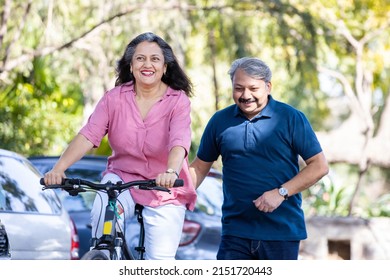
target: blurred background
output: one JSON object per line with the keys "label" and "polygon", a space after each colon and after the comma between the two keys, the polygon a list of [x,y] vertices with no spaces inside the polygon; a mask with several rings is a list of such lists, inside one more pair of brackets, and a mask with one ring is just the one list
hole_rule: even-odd
{"label": "blurred background", "polygon": [[[195,86],[195,95],[192,99],[192,118],[193,142],[190,159],[194,157],[204,127],[213,113],[232,103],[230,78],[227,73],[232,60],[244,56],[255,56],[265,61],[273,71],[273,97],[292,105],[306,114],[317,133],[331,167],[330,174],[304,193],[304,207],[308,221],[309,239],[304,247],[307,258],[323,258],[330,255],[342,259],[390,259],[390,239],[387,234],[390,229],[390,40],[390,2],[386,0],[271,0],[267,1],[205,0],[114,0],[0,0],[0,148],[17,152],[27,157],[41,155],[59,155],[83,124],[104,92],[114,86],[116,61],[120,58],[128,42],[139,33],[151,31],[163,37],[171,46]],[[92,154],[109,155],[110,149],[106,141]],[[214,168],[221,170],[218,161]]]}

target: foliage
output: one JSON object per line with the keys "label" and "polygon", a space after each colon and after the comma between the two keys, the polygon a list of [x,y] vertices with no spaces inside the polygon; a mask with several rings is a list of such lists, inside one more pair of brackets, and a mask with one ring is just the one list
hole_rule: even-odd
{"label": "foliage", "polygon": [[[200,137],[206,122],[215,111],[232,103],[230,80],[227,73],[231,61],[241,56],[256,56],[266,61],[273,70],[273,96],[294,106],[305,113],[316,130],[333,130],[341,125],[351,114],[355,98],[361,98],[360,108],[366,116],[361,123],[372,121],[375,126],[371,133],[380,131],[380,127],[389,127],[383,122],[390,90],[390,61],[389,20],[390,2],[386,0],[354,0],[343,2],[332,0],[277,0],[263,1],[251,0],[239,1],[229,0],[209,1],[205,0],[165,1],[154,0],[78,1],[0,0],[0,113],[2,120],[0,124],[0,141],[3,147],[28,155],[41,154],[59,154],[89,115],[94,106],[105,91],[114,85],[116,60],[120,57],[129,39],[142,32],[152,31],[164,37],[172,46],[180,62],[194,82],[196,95],[192,99],[192,113],[193,143],[189,158],[194,157]],[[350,194],[350,187],[329,184],[319,189],[313,187],[312,202],[323,212],[343,214]],[[359,69],[364,69],[364,93],[357,91],[356,96],[347,95],[336,75],[328,75],[318,71],[323,68],[344,77],[347,85],[359,84]],[[91,152],[105,155],[110,152],[107,139],[103,139],[102,146]],[[385,143],[389,142],[386,130],[383,134]],[[375,210],[371,213],[385,213],[387,210]],[[348,163],[348,154],[342,160]]]}
{"label": "foliage", "polygon": [[[163,36],[173,47],[178,57],[189,72],[198,68],[194,78],[196,85],[201,83],[203,87],[197,87],[198,94],[193,103],[193,125],[195,141],[199,138],[205,122],[214,110],[221,108],[232,102],[227,74],[228,65],[235,58],[246,55],[262,57],[271,64],[275,63],[266,57],[283,55],[273,66],[277,85],[280,69],[285,68],[296,77],[287,84],[283,82],[276,88],[275,94],[296,106],[300,101],[300,108],[308,113],[316,127],[316,119],[321,120],[326,111],[309,110],[319,98],[314,98],[310,91],[315,89],[317,79],[314,71],[316,35],[314,31],[314,22],[309,13],[300,10],[290,4],[279,1],[264,2],[260,1],[219,1],[213,4],[206,1],[196,0],[180,3],[161,3],[157,0],[141,1],[117,1],[113,4],[102,1],[81,1],[68,6],[65,2],[54,2],[46,3],[32,0],[26,3],[20,0],[11,2],[4,0],[14,16],[8,19],[2,43],[9,52],[0,54],[5,64],[1,75],[10,81],[9,76],[13,71],[4,71],[8,65],[19,65],[15,70],[25,73],[31,70],[20,62],[44,56],[50,57],[60,72],[57,83],[72,81],[79,83],[87,104],[93,106],[104,92],[113,85],[115,60],[121,55],[125,45],[134,34],[148,30],[152,30]],[[209,100],[213,95],[215,104],[213,107],[203,105],[204,93]],[[198,76],[210,73],[211,79],[206,76],[198,83]],[[84,119],[91,112],[89,107],[84,113]],[[29,25],[24,24],[28,19]]]}
{"label": "foliage", "polygon": [[[72,135],[80,123],[76,122],[76,118],[81,119],[83,106],[83,97],[79,87],[73,83],[59,85],[56,81],[55,76],[46,65],[47,61],[43,58],[34,60],[32,64],[32,70],[27,75],[22,73],[16,73],[15,77],[11,85],[2,88],[0,92],[0,114],[2,118],[0,125],[0,141],[2,144],[2,148],[18,152],[25,155],[48,154],[49,146],[55,151],[54,143],[60,144],[64,141],[70,141],[69,135]],[[61,144],[58,148],[62,149]],[[57,150],[58,153],[62,150]]]}
{"label": "foliage", "polygon": [[[356,176],[347,175],[353,171],[346,171],[352,167],[342,165],[343,166],[338,165],[333,168],[339,172],[333,172],[323,178],[316,184],[302,193],[303,201],[302,206],[306,215],[309,216],[326,216],[333,217],[337,216],[342,217],[349,216],[349,209],[348,205],[353,194]],[[370,189],[369,179],[364,182],[367,186],[364,192],[360,194],[360,202],[355,209],[353,215],[363,218],[380,217],[390,217],[390,194],[386,193],[387,192],[377,194],[373,200],[373,195]],[[370,172],[369,177],[373,180],[378,181],[382,171],[378,170],[375,172]],[[341,178],[339,174],[347,174],[345,178]],[[343,173],[340,169],[344,169]],[[356,170],[356,167],[351,168]]]}
{"label": "foliage", "polygon": [[390,194],[384,194],[381,196],[370,205],[362,214],[362,216],[366,218],[369,217],[390,217]]}
{"label": "foliage", "polygon": [[348,202],[352,194],[352,188],[345,186],[341,186],[334,183],[328,175],[315,185],[308,189],[303,193],[303,201],[304,199],[303,207],[307,215],[311,216],[315,215],[324,216],[347,216],[348,212]]}
{"label": "foliage", "polygon": [[[305,212],[307,215],[328,216],[332,217],[339,216],[345,217],[350,216],[349,213],[348,204],[352,195],[352,186],[348,187],[335,188],[334,186],[321,194],[323,195],[319,197],[319,193],[315,194],[312,193],[305,198],[309,200],[303,204],[305,204]],[[360,204],[356,207],[353,216],[357,216],[362,218],[383,217],[390,217],[390,194],[384,194],[374,200],[370,200],[366,197],[362,197],[360,200]]]}

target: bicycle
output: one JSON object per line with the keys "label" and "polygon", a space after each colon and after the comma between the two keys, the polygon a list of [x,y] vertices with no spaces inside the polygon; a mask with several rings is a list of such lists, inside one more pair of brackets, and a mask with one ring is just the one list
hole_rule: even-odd
{"label": "bicycle", "polygon": [[[96,183],[88,180],[76,178],[65,178],[61,184],[53,185],[45,185],[43,178],[40,178],[40,184],[43,185],[42,190],[51,189],[60,189],[68,192],[68,195],[75,196],[82,192],[90,191],[93,192],[105,192],[108,196],[108,202],[105,208],[104,220],[102,236],[99,238],[91,238],[91,249],[82,256],[81,260],[143,260],[145,251],[144,242],[144,229],[142,213],[143,206],[136,203],[135,211],[138,222],[140,224],[138,245],[134,249],[139,253],[136,258],[127,245],[125,238],[125,232],[122,230],[117,221],[118,217],[117,207],[118,197],[123,191],[131,189],[154,190],[169,192],[171,190],[157,185],[154,179],[132,181],[124,183],[120,181],[116,183],[109,181],[106,183]],[[173,187],[179,187],[184,185],[183,179],[176,179]]]}

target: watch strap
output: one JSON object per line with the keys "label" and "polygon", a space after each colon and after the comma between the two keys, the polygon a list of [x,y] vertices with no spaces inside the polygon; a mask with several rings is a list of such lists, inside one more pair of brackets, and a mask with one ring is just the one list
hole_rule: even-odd
{"label": "watch strap", "polygon": [[174,170],[170,168],[171,169],[169,169],[164,172],[170,174],[174,174],[178,177],[176,178],[179,178],[179,174]]}

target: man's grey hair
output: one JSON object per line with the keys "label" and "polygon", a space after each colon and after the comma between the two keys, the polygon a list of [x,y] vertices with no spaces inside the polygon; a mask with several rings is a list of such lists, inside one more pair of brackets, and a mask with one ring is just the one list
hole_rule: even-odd
{"label": "man's grey hair", "polygon": [[228,72],[232,81],[233,81],[234,76],[237,69],[241,69],[247,74],[251,77],[255,79],[263,80],[266,82],[270,82],[272,77],[272,73],[270,69],[265,62],[257,58],[249,57],[244,57],[238,59],[233,62],[229,71]]}

